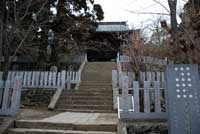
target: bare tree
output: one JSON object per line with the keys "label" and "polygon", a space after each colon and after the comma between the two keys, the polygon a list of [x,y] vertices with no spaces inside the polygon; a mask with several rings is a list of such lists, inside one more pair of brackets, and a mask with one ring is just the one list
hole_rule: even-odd
{"label": "bare tree", "polygon": [[[0,13],[0,27],[2,32],[0,34],[1,55],[3,55],[4,59],[3,70],[4,71],[3,80],[6,80],[8,72],[9,69],[11,64],[15,57],[22,48],[23,45],[24,47],[25,42],[27,43],[33,40],[35,36],[33,34],[36,29],[35,25],[36,19],[36,18],[45,8],[47,6],[48,0],[42,2],[41,4],[35,13],[29,12],[30,4],[32,0],[21,1],[9,0],[4,0],[0,2],[0,8],[1,6]],[[30,44],[29,45],[31,48]]]}

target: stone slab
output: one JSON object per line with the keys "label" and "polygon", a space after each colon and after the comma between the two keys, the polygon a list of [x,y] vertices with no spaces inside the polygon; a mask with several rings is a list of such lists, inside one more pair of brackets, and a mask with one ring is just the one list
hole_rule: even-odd
{"label": "stone slab", "polygon": [[168,118],[169,124],[169,134],[199,134],[200,130],[200,103],[199,88],[200,86],[199,81],[198,66],[196,65],[189,65],[183,64],[185,65],[168,65],[166,69],[166,77],[167,95],[168,109],[167,109],[169,114]]}
{"label": "stone slab", "polygon": [[81,113],[67,112],[63,112],[65,113],[61,113],[54,116],[52,116],[48,118],[46,118],[42,120],[39,121],[43,122],[60,123],[64,123],[81,124],[117,124],[118,121],[117,114],[107,113]]}

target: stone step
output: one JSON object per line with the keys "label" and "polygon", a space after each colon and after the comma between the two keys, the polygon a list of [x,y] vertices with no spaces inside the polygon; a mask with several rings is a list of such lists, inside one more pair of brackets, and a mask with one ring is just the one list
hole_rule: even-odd
{"label": "stone step", "polygon": [[72,105],[61,104],[57,105],[58,108],[65,109],[80,109],[95,110],[112,110],[113,108],[113,106],[111,105]]}
{"label": "stone step", "polygon": [[5,118],[3,115],[1,118],[0,130],[0,134],[4,134],[7,129],[8,128],[13,125],[14,119],[10,118]]}
{"label": "stone step", "polygon": [[19,128],[36,129],[46,129],[63,130],[70,130],[87,131],[101,131],[116,132],[117,128],[117,125],[115,124],[97,123],[99,124],[80,124],[64,123],[56,123],[48,122],[34,121],[20,120],[15,122],[15,128]]}
{"label": "stone step", "polygon": [[[103,79],[99,79],[96,81],[90,81],[92,80],[87,81],[83,81],[82,85],[81,83],[81,88],[84,87],[98,87],[96,86],[101,87],[110,87],[111,85],[111,83],[112,78],[110,78],[104,81],[105,82],[98,83],[101,81],[105,79],[106,78],[101,78]],[[93,75],[92,77],[99,77],[94,75]],[[107,82],[108,81],[109,81],[111,82]]]}
{"label": "stone step", "polygon": [[15,129],[10,129],[8,130],[8,134],[116,134],[116,132],[112,132],[98,131],[82,131],[66,130],[59,130],[43,129],[34,129],[18,128],[13,128]]}
{"label": "stone step", "polygon": [[112,85],[87,85],[81,84],[81,86],[79,88],[80,91],[88,91],[86,90],[91,91],[112,91]]}
{"label": "stone step", "polygon": [[86,100],[60,100],[57,104],[57,105],[62,104],[73,104],[77,105],[77,104],[81,105],[85,104],[86,105],[112,105],[113,104],[112,100],[92,100],[94,101]]}
{"label": "stone step", "polygon": [[113,97],[110,95],[88,95],[84,94],[86,95],[71,94],[72,95],[61,95],[60,98],[63,99],[69,98],[70,99],[78,99],[78,100],[82,98],[84,99],[82,100],[87,100],[90,99],[88,100],[92,99],[90,100],[96,99],[100,100],[104,98],[108,100],[108,99],[112,99]]}
{"label": "stone step", "polygon": [[0,118],[0,126],[1,126],[4,120],[3,118]]}
{"label": "stone step", "polygon": [[94,86],[90,87],[92,86],[85,86],[83,87],[84,86],[78,88],[80,89],[77,90],[67,90],[67,89],[63,91],[69,92],[67,91],[71,92],[69,91],[74,92],[99,92],[103,93],[106,92],[104,93],[108,92],[112,92],[112,87],[108,87]]}
{"label": "stone step", "polygon": [[117,113],[117,110],[112,109],[114,110],[95,110],[81,109],[66,109],[58,108],[55,110],[65,112],[76,112],[80,113],[78,112],[87,113]]}
{"label": "stone step", "polygon": [[90,101],[99,100],[112,100],[113,99],[112,96],[62,96],[61,95],[60,100],[92,100]]}
{"label": "stone step", "polygon": [[76,95],[81,96],[103,96],[101,95],[106,96],[112,96],[112,92],[108,93],[110,92],[102,93],[104,92],[63,92],[62,95],[64,96],[69,95],[70,96],[71,95],[78,96]]}

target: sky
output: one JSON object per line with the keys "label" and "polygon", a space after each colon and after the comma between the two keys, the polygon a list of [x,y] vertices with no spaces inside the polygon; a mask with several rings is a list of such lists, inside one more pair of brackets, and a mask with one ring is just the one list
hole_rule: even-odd
{"label": "sky", "polygon": [[[142,14],[136,14],[135,12],[143,12],[148,13],[146,12],[165,13],[169,14],[168,13],[167,9],[166,9],[152,0],[95,0],[95,3],[101,5],[104,11],[104,17],[105,17],[104,21],[128,21],[128,22],[132,28],[136,28],[135,29],[144,27],[147,24],[153,22],[151,21],[152,19],[154,20],[160,17],[165,20],[169,21],[170,19],[168,15],[162,15]],[[186,0],[178,0],[177,8],[178,14],[183,11],[183,7]],[[158,1],[164,5],[169,11],[167,0],[156,0]],[[178,20],[179,21],[180,21],[179,17]],[[132,11],[134,12],[130,12],[131,11]]]}

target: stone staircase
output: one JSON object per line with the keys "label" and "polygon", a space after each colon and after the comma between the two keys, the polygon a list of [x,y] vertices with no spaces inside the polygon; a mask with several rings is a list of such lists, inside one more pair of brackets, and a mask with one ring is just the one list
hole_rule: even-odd
{"label": "stone staircase", "polygon": [[112,92],[111,87],[106,87],[104,88],[100,87],[96,89],[92,88],[93,89],[89,89],[86,87],[83,89],[82,87],[81,90],[65,90],[62,94],[59,101],[58,102],[57,106],[57,110],[65,111],[78,112],[87,112],[106,113],[110,113],[114,112],[113,109],[113,105]]}
{"label": "stone staircase", "polygon": [[79,90],[64,90],[56,106],[57,110],[75,112],[87,112],[108,113],[117,112],[113,110],[113,97],[111,84],[112,78],[112,73],[111,75],[112,69],[116,69],[116,63],[112,62],[91,62],[87,63],[83,70],[82,77],[82,82]]}
{"label": "stone staircase", "polygon": [[82,73],[82,77],[81,79],[82,81],[80,89],[81,91],[82,86],[91,86],[93,85],[94,87],[99,86],[111,86],[112,82],[112,70],[115,69],[116,69],[116,63],[114,62],[87,62],[85,66]]}
{"label": "stone staircase", "polygon": [[82,75],[82,82],[79,90],[64,90],[56,106],[56,110],[64,112],[59,114],[54,117],[49,117],[48,119],[36,120],[17,120],[14,124],[14,128],[10,128],[7,132],[7,134],[116,134],[117,130],[117,116],[116,111],[113,110],[113,102],[111,82],[111,75],[112,69],[116,69],[116,64],[111,62],[108,63],[104,62],[96,62],[92,63],[86,63]]}

